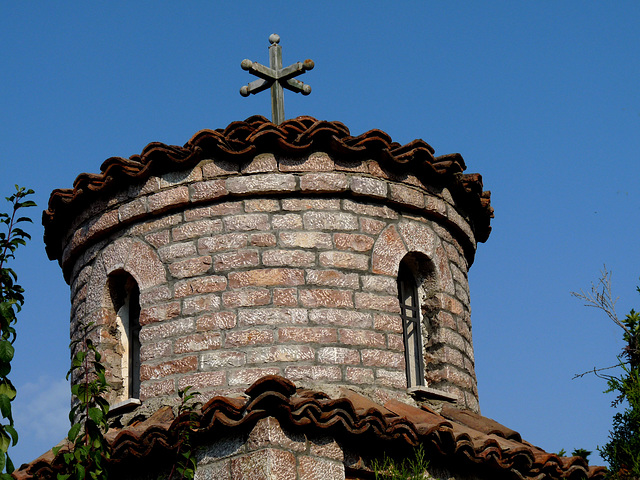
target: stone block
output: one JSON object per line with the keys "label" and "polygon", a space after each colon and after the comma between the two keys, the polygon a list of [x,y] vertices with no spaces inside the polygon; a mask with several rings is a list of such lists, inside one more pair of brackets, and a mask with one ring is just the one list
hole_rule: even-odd
{"label": "stone block", "polygon": [[185,297],[182,302],[182,314],[186,316],[196,314],[202,312],[218,310],[220,307],[220,296],[213,294]]}
{"label": "stone block", "polygon": [[189,242],[185,243],[181,243],[173,244],[162,247],[158,249],[158,255],[160,259],[164,262],[170,262],[180,258],[191,257],[198,255],[197,254],[195,242]]}
{"label": "stone block", "polygon": [[217,332],[207,332],[203,333],[198,333],[189,335],[185,337],[177,338],[174,342],[174,353],[178,354],[196,352],[220,348],[222,343],[221,338],[221,334]]}
{"label": "stone block", "polygon": [[224,180],[211,180],[209,181],[193,183],[190,187],[191,201],[193,202],[197,202],[213,200],[228,195]]}
{"label": "stone block", "polygon": [[220,176],[226,176],[231,174],[238,173],[239,169],[237,163],[231,161],[221,160],[216,159],[202,164],[202,170],[204,178],[212,178]]}
{"label": "stone block", "polygon": [[202,331],[234,328],[237,324],[236,314],[232,312],[225,312],[218,312],[208,313],[197,318],[196,323],[196,328],[198,331]]}
{"label": "stone block", "polygon": [[387,183],[385,181],[367,177],[354,176],[351,180],[351,190],[356,194],[365,195],[373,197],[384,198],[386,199],[387,195]]}
{"label": "stone block", "polygon": [[328,173],[314,174],[305,174],[300,179],[300,188],[302,192],[326,193],[333,192],[343,192],[349,189],[349,179],[347,175],[338,173]]}
{"label": "stone block", "polygon": [[294,362],[313,361],[315,357],[315,350],[307,345],[278,345],[270,347],[260,347],[252,349],[247,352],[247,363],[252,364],[269,364],[279,362]]}
{"label": "stone block", "polygon": [[278,421],[272,417],[267,417],[258,421],[249,434],[246,444],[248,451],[256,450],[268,447],[277,447],[292,451],[301,452],[306,451],[306,440],[304,435],[300,434],[295,434],[283,431]]}
{"label": "stone block", "polygon": [[390,184],[389,198],[393,201],[418,208],[424,208],[424,195],[420,190],[399,184],[394,184]]}
{"label": "stone block", "polygon": [[290,171],[295,172],[331,172],[334,168],[334,162],[328,154],[324,152],[315,152],[304,158],[281,158],[279,168],[282,172]]}
{"label": "stone block", "polygon": [[407,253],[407,249],[398,232],[395,225],[390,225],[379,236],[374,246],[372,256],[372,269],[373,273],[392,276],[396,277],[400,262]]}
{"label": "stone block", "polygon": [[[283,232],[279,233],[279,241],[281,246],[290,248],[321,249],[333,248],[331,234],[320,232],[312,232],[302,231],[300,232]],[[300,222],[300,226],[296,228],[302,228],[302,222]]]}
{"label": "stone block", "polygon": [[191,318],[181,318],[171,321],[165,321],[159,324],[149,325],[143,326],[140,332],[140,339],[142,344],[164,338],[182,335],[191,332],[195,330],[195,321]]}
{"label": "stone block", "polygon": [[224,371],[224,369],[235,367],[240,367],[246,364],[246,354],[243,352],[234,351],[226,349],[224,350],[219,350],[205,353],[200,356],[200,370],[207,372],[211,370],[218,371]]}
{"label": "stone block", "polygon": [[155,305],[141,309],[139,317],[139,322],[141,326],[147,325],[151,323],[159,322],[163,322],[179,316],[180,314],[180,306],[179,302],[171,302],[171,303],[160,305]]}
{"label": "stone block", "polygon": [[400,353],[376,349],[361,349],[362,362],[364,366],[369,366],[396,369],[400,369],[404,368],[404,355]]}
{"label": "stone block", "polygon": [[357,234],[335,233],[333,236],[335,247],[339,250],[351,250],[357,252],[365,252],[371,250],[374,243],[374,239],[367,235]]}
{"label": "stone block", "polygon": [[140,390],[140,400],[144,401],[144,400],[155,397],[167,396],[176,393],[175,380],[171,379],[164,379],[166,380],[154,381],[145,381],[141,383]]}
{"label": "stone block", "polygon": [[288,213],[289,214],[275,215],[272,216],[272,228],[275,230],[295,230],[302,229],[303,225],[301,215],[298,214]]}
{"label": "stone block", "polygon": [[304,228],[308,230],[354,230],[358,229],[358,220],[355,215],[343,212],[334,212],[308,211],[303,214],[303,220]]}
{"label": "stone block", "polygon": [[312,456],[301,456],[299,459],[299,480],[314,480],[318,479],[327,480],[345,480],[345,471],[344,464],[341,462],[331,460]]}
{"label": "stone block", "polygon": [[365,271],[369,270],[369,257],[366,255],[348,252],[338,251],[327,251],[319,253],[319,262],[321,266],[327,267],[340,268]]}
{"label": "stone block", "polygon": [[258,308],[256,309],[243,309],[238,311],[238,324],[247,326],[252,325],[296,325],[308,323],[308,314],[306,309],[293,308],[289,309],[277,308]]}
{"label": "stone block", "polygon": [[184,223],[172,229],[172,237],[174,241],[181,241],[187,239],[197,238],[210,235],[214,233],[220,233],[223,229],[222,221],[219,219],[203,219],[190,222]]}
{"label": "stone block", "polygon": [[230,287],[235,288],[251,286],[294,286],[304,284],[304,271],[299,269],[277,268],[263,268],[263,269],[240,272],[232,272],[228,274]]}
{"label": "stone block", "polygon": [[243,195],[250,193],[270,193],[291,192],[296,189],[296,176],[289,174],[260,174],[248,176],[232,177],[226,179],[226,188],[231,193]]}
{"label": "stone block", "polygon": [[328,347],[319,348],[317,354],[318,362],[322,364],[336,364],[343,365],[348,364],[352,365],[360,363],[360,354],[358,350],[341,347],[332,346]]}
{"label": "stone block", "polygon": [[315,309],[309,312],[309,322],[322,325],[331,325],[358,328],[371,328],[373,322],[371,314],[349,310],[327,309]]}
{"label": "stone block", "polygon": [[385,334],[374,332],[370,330],[364,330],[343,328],[338,330],[340,341],[340,343],[347,345],[354,345],[365,346],[373,348],[384,348],[386,344]]}
{"label": "stone block", "polygon": [[183,358],[172,360],[155,365],[143,364],[140,367],[140,381],[159,379],[172,375],[191,372],[196,370],[197,366],[197,356],[190,356]]}
{"label": "stone block", "polygon": [[406,373],[403,371],[397,371],[399,370],[392,371],[381,369],[376,369],[376,384],[387,387],[402,389],[406,389],[407,387]]}
{"label": "stone block", "polygon": [[226,290],[227,282],[227,277],[211,275],[213,276],[202,277],[183,280],[179,281],[174,284],[174,297],[179,298],[193,295],[197,295],[222,291]]}
{"label": "stone block", "polygon": [[283,327],[278,330],[278,341],[286,343],[311,343],[328,344],[337,342],[337,331],[335,328],[313,327]]}
{"label": "stone block", "polygon": [[196,276],[208,272],[211,267],[212,259],[210,256],[200,256],[202,257],[193,258],[176,262],[169,265],[168,268],[174,278],[183,278]]}
{"label": "stone block", "polygon": [[225,371],[217,371],[213,372],[202,372],[184,376],[178,379],[178,388],[182,390],[188,386],[190,386],[195,390],[201,391],[213,387],[217,387],[225,385],[226,381],[226,375]]}
{"label": "stone block", "polygon": [[373,369],[369,368],[354,367],[350,366],[345,368],[345,377],[347,381],[358,384],[374,384],[374,374]]}
{"label": "stone block", "polygon": [[273,298],[272,302],[274,306],[298,306],[297,292],[297,288],[273,288]]}
{"label": "stone block", "polygon": [[279,266],[302,267],[307,267],[315,265],[315,260],[316,258],[315,253],[304,250],[271,250],[263,252],[262,256],[262,263],[266,266]]}
{"label": "stone block", "polygon": [[148,208],[150,213],[157,214],[176,207],[183,206],[189,203],[189,191],[188,186],[185,185],[158,192],[153,194],[148,197]]}
{"label": "stone block", "polygon": [[261,345],[271,343],[274,341],[274,335],[272,330],[250,329],[245,330],[234,330],[227,332],[225,342],[225,347],[243,347],[255,345]]}
{"label": "stone block", "polygon": [[278,170],[278,166],[277,161],[275,157],[272,153],[265,153],[263,154],[258,154],[245,165],[241,168],[241,173],[246,174],[255,173],[274,172]]}
{"label": "stone block", "polygon": [[343,209],[349,211],[362,215],[385,218],[386,219],[396,219],[399,217],[396,211],[385,205],[379,205],[356,201],[348,199],[344,199],[343,202]]}
{"label": "stone block", "polygon": [[402,321],[399,315],[381,314],[374,314],[374,329],[380,331],[384,332],[388,332],[403,333]]}
{"label": "stone block", "polygon": [[225,307],[231,308],[266,305],[271,301],[271,294],[269,290],[265,288],[244,288],[237,290],[224,292],[222,295],[222,300]]}
{"label": "stone block", "polygon": [[280,210],[280,205],[279,200],[275,199],[265,198],[260,198],[258,199],[249,199],[244,201],[244,206],[245,212],[249,213],[260,212],[274,212]]}
{"label": "stone block", "polygon": [[142,362],[152,361],[158,359],[165,358],[171,356],[172,350],[172,341],[158,341],[160,342],[147,343],[141,346],[140,353],[140,358]]}
{"label": "stone block", "polygon": [[243,203],[240,201],[234,201],[232,202],[224,202],[213,205],[209,205],[201,207],[186,209],[184,213],[184,219],[188,222],[196,220],[204,219],[240,213],[243,211]]}
{"label": "stone block", "polygon": [[252,249],[248,250],[243,249],[230,252],[220,253],[213,256],[214,271],[223,271],[248,267],[258,266],[259,262],[259,255],[258,250]]}
{"label": "stone block", "polygon": [[387,225],[385,222],[378,220],[366,218],[360,218],[359,221],[360,227],[360,231],[363,233],[375,235],[379,234]]}
{"label": "stone block", "polygon": [[118,217],[120,222],[126,222],[134,220],[141,218],[145,216],[147,211],[146,200],[145,198],[138,198],[122,205],[118,209]]}
{"label": "stone block", "polygon": [[284,368],[284,376],[293,381],[340,381],[342,378],[341,368],[337,366],[306,365],[308,366],[289,366]]}
{"label": "stone block", "polygon": [[319,307],[353,307],[353,292],[348,290],[320,289],[303,289],[298,291],[301,304],[306,307],[318,308]]}
{"label": "stone block", "polygon": [[126,264],[126,270],[132,273],[136,280],[140,289],[143,290],[166,282],[166,275],[164,267],[157,254],[152,248],[138,241],[131,243],[129,250],[129,254]]}
{"label": "stone block", "polygon": [[346,273],[336,270],[329,269],[325,270],[306,270],[307,278],[306,284],[311,285],[320,285],[354,289],[354,290],[359,288],[359,275],[356,273]]}
{"label": "stone block", "polygon": [[282,206],[283,210],[295,211],[320,210],[340,210],[340,199],[327,199],[305,198],[300,199],[294,198],[292,199],[282,199]]}
{"label": "stone block", "polygon": [[375,310],[396,313],[400,313],[400,305],[397,296],[391,295],[382,295],[364,292],[355,292],[355,305],[358,310]]}
{"label": "stone block", "polygon": [[249,214],[228,216],[223,218],[224,225],[227,231],[247,231],[258,230],[262,231],[269,230],[269,219],[268,214],[260,213],[255,213],[253,214]]}
{"label": "stone block", "polygon": [[231,459],[231,475],[234,480],[297,480],[295,456],[290,452],[282,450],[272,449],[262,449],[250,453],[236,457]]}
{"label": "stone block", "polygon": [[393,277],[377,275],[364,275],[361,277],[362,283],[362,290],[368,292],[377,292],[397,296],[397,279]]}
{"label": "stone block", "polygon": [[250,245],[260,247],[271,247],[276,245],[276,235],[269,233],[260,233],[256,234],[251,234],[249,237],[249,241]]}
{"label": "stone block", "polygon": [[213,253],[228,250],[236,249],[246,247],[248,240],[248,235],[243,233],[231,233],[227,234],[214,235],[213,237],[201,238],[198,241],[198,252],[201,254]]}

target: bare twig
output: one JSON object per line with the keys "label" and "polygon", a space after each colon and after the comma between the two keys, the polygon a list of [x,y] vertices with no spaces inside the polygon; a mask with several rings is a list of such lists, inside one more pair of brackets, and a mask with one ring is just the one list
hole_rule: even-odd
{"label": "bare twig", "polygon": [[571,292],[571,295],[584,301],[586,306],[600,309],[617,325],[630,335],[631,333],[618,316],[616,312],[615,307],[619,297],[613,298],[611,283],[612,272],[607,270],[604,264],[599,280],[597,284],[591,283],[591,289],[587,293],[580,289],[580,292]]}
{"label": "bare twig", "polygon": [[595,368],[595,367],[591,370],[584,372],[580,374],[576,374],[571,378],[573,379],[580,378],[586,375],[590,374],[594,374],[599,377],[610,377],[606,375],[602,376],[598,372],[605,370],[616,368],[621,366],[622,365],[630,363],[628,362],[624,362],[616,365],[608,366],[610,367]]}

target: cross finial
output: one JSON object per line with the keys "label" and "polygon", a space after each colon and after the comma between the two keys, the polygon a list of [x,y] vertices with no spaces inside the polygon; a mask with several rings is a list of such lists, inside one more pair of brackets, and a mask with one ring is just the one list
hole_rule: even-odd
{"label": "cross finial", "polygon": [[269,37],[269,51],[270,67],[246,59],[241,62],[241,68],[260,78],[240,88],[240,94],[245,97],[262,91],[271,88],[272,122],[280,125],[284,120],[284,99],[283,88],[306,95],[311,92],[311,87],[294,78],[314,68],[314,62],[310,59],[295,63],[286,68],[282,68],[282,48],[279,44],[280,36],[272,33]]}

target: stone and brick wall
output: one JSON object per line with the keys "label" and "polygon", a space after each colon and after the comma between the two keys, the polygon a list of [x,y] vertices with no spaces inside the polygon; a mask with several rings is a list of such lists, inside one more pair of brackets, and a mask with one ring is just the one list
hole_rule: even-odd
{"label": "stone and brick wall", "polygon": [[[243,166],[212,160],[203,161],[188,170],[150,177],[144,184],[126,186],[103,201],[88,206],[76,219],[63,242],[62,265],[71,280],[72,335],[80,322],[93,321],[102,326],[100,334],[106,348],[113,343],[115,316],[104,287],[110,274],[125,270],[137,281],[140,290],[141,398],[146,399],[175,395],[177,389],[190,385],[208,395],[241,391],[261,376],[278,373],[298,383],[321,383],[356,386],[379,399],[406,393],[404,354],[396,281],[400,261],[409,253],[421,254],[434,265],[424,350],[427,386],[456,395],[459,405],[478,411],[478,403],[472,344],[467,270],[475,248],[473,230],[446,190],[421,184],[415,177],[393,178],[379,168],[337,160],[319,151],[297,161],[262,153]],[[107,352],[107,363],[117,364],[117,352]]]}

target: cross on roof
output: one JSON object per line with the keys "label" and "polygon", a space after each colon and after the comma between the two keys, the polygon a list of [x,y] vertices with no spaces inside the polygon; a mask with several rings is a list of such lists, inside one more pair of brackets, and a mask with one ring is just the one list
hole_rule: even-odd
{"label": "cross on roof", "polygon": [[272,122],[280,125],[284,120],[284,97],[283,88],[306,95],[311,92],[311,87],[294,78],[314,68],[314,62],[308,59],[303,62],[298,62],[282,69],[282,48],[279,44],[280,38],[278,34],[273,34],[268,37],[270,42],[269,51],[270,67],[246,59],[241,62],[241,68],[260,78],[240,88],[240,94],[245,97],[262,91],[271,88]]}

